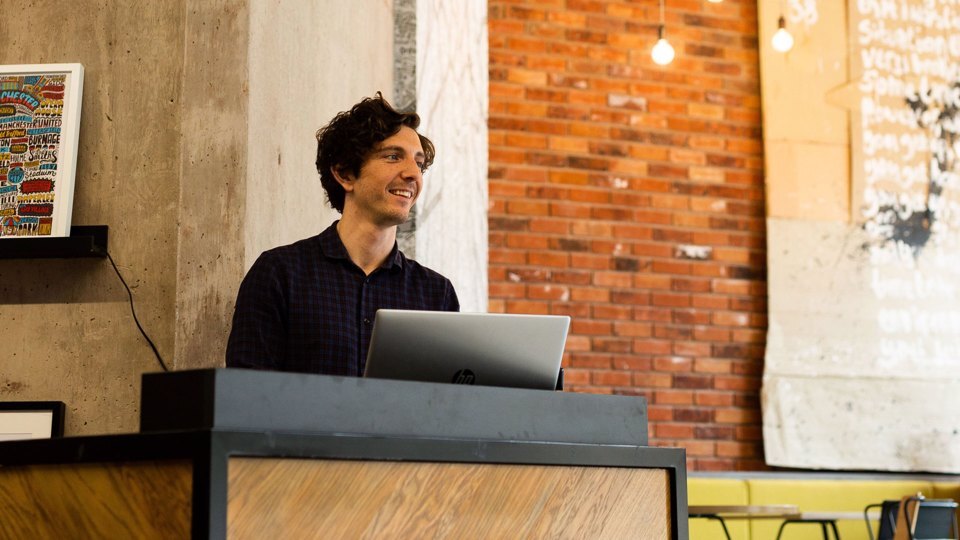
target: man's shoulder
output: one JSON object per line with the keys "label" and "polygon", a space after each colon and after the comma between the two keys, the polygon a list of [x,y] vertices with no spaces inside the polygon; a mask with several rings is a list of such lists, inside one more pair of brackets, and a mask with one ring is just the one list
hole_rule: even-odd
{"label": "man's shoulder", "polygon": [[399,254],[402,259],[404,267],[404,271],[411,277],[415,279],[420,279],[425,281],[442,282],[449,282],[450,280],[438,272],[428,267],[421,264],[415,260],[408,258],[401,251]]}
{"label": "man's shoulder", "polygon": [[254,265],[264,265],[272,267],[286,267],[298,265],[305,261],[316,260],[320,247],[319,235],[318,235],[287,244],[271,248],[262,252]]}
{"label": "man's shoulder", "polygon": [[400,256],[403,257],[405,285],[423,296],[421,306],[417,309],[452,311],[459,311],[459,302],[452,282],[445,276],[411,259],[407,259],[401,252]]}
{"label": "man's shoulder", "polygon": [[319,247],[321,235],[316,235],[311,237],[298,240],[289,244],[274,247],[262,252],[274,256],[298,255],[306,252],[315,251]]}

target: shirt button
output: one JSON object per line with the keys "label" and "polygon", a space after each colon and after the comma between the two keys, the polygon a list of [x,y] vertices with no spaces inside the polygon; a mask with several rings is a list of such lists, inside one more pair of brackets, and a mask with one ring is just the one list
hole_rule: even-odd
{"label": "shirt button", "polygon": [[371,320],[368,318],[364,318],[363,320],[364,324],[368,324],[367,325],[371,324]]}

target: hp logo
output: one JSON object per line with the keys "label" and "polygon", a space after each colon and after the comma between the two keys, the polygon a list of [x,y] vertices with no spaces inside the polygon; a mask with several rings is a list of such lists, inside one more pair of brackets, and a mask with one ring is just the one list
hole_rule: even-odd
{"label": "hp logo", "polygon": [[456,384],[460,384],[473,385],[476,379],[475,375],[471,370],[467,369],[463,369],[456,372],[453,377],[452,383]]}

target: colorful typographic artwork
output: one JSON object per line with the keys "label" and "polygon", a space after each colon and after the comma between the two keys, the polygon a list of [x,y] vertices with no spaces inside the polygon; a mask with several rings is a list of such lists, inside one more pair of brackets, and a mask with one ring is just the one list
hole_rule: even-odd
{"label": "colorful typographic artwork", "polygon": [[72,203],[77,130],[79,119],[79,96],[82,70],[78,64],[63,65],[0,66],[0,238],[39,236],[64,236],[68,234]]}

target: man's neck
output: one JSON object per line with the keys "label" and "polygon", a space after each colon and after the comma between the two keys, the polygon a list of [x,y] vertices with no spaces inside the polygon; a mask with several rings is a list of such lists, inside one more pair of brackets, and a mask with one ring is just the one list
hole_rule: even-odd
{"label": "man's neck", "polygon": [[382,265],[389,255],[393,248],[396,240],[396,226],[380,227],[365,221],[353,219],[350,215],[344,214],[337,226],[337,231],[343,243],[352,262],[362,269],[365,274],[369,275]]}

